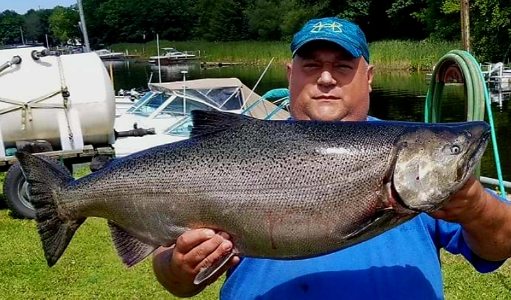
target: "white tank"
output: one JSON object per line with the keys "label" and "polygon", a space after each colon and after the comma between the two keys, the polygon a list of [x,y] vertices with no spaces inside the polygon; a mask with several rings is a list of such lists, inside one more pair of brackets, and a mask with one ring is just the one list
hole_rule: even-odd
{"label": "white tank", "polygon": [[[56,56],[49,55],[34,59],[32,55],[33,51],[48,51],[42,47],[31,47],[0,50],[0,78],[0,157],[5,155],[5,149],[15,147],[16,141],[25,140],[46,140],[50,142],[55,150],[67,150],[80,149],[89,144],[96,145],[112,144],[114,140],[113,130],[115,113],[115,96],[112,83],[104,66],[97,54],[93,53],[76,54]],[[14,56],[19,56],[21,60],[20,64],[5,65],[13,61]]]}

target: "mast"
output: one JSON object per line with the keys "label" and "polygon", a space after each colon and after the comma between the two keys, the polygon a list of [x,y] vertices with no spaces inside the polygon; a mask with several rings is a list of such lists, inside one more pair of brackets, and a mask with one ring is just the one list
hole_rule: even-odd
{"label": "mast", "polygon": [[84,44],[85,46],[84,51],[86,52],[90,52],[90,45],[87,32],[85,18],[83,10],[82,1],[83,0],[77,0],[77,2],[80,18],[80,26],[84,39]]}

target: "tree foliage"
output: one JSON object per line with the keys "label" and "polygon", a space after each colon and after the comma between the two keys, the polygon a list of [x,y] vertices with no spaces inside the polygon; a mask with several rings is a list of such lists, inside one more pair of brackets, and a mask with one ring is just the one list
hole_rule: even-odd
{"label": "tree foliage", "polygon": [[[82,0],[90,40],[93,48],[120,42],[145,42],[155,39],[157,33],[161,39],[174,40],[200,39],[212,41],[253,40],[290,40],[293,34],[309,19],[327,16],[337,16],[355,21],[365,31],[369,41],[390,39],[413,40],[435,39],[444,40],[460,40],[460,0],[239,0]],[[31,10],[22,16],[12,11],[0,12],[0,44],[13,44],[21,42],[20,29],[24,31],[27,40],[42,43],[46,35],[62,43],[81,36],[78,25],[79,18],[76,5],[67,8],[57,7],[51,10]],[[482,59],[495,61],[509,59],[511,50],[511,0],[470,0],[470,16],[473,51]]]}
{"label": "tree foliage", "polygon": [[0,13],[0,43],[5,45],[6,44],[19,43],[20,45],[23,41],[21,39],[21,31],[23,23],[23,19],[20,15],[13,11],[7,10]]}
{"label": "tree foliage", "polygon": [[69,41],[79,40],[81,36],[79,25],[79,16],[77,11],[73,9],[64,7],[58,6],[53,11],[49,17],[48,21],[49,25],[49,29],[53,36],[62,43],[66,43]]}

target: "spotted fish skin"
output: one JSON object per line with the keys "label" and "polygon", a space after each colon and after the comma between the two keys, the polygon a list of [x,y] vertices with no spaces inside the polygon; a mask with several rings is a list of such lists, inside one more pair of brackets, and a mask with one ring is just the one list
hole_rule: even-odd
{"label": "spotted fish skin", "polygon": [[79,226],[88,216],[108,219],[115,246],[126,265],[136,264],[160,245],[169,246],[184,232],[190,229],[206,227],[227,232],[232,236],[236,254],[248,256],[293,259],[320,255],[350,246],[390,229],[422,212],[436,209],[465,183],[482,155],[487,142],[489,127],[484,121],[452,124],[433,124],[398,122],[324,122],[302,121],[264,121],[227,113],[193,111],[194,127],[190,139],[149,149],[112,161],[103,168],[85,177],[75,180],[43,159],[21,152],[17,156],[28,182],[46,258],[50,266],[56,263]]}

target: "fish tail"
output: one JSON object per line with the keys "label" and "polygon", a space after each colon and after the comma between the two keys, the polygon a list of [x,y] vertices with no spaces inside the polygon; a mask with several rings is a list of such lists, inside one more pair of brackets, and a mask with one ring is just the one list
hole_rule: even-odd
{"label": "fish tail", "polygon": [[22,171],[29,185],[29,190],[30,200],[36,211],[36,219],[38,230],[47,262],[50,267],[56,263],[66,249],[74,234],[79,227],[86,219],[72,219],[65,215],[59,212],[59,204],[56,199],[57,191],[68,185],[74,179],[68,170],[61,165],[44,158],[20,151],[15,154],[21,166]]}

